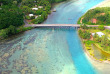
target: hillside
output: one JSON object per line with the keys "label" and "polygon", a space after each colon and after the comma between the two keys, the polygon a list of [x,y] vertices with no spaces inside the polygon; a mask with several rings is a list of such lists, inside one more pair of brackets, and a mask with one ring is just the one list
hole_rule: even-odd
{"label": "hillside", "polygon": [[94,9],[91,9],[78,20],[78,23],[80,24],[84,24],[93,25],[91,24],[96,25],[110,25],[110,7],[102,7],[100,8],[98,7]]}

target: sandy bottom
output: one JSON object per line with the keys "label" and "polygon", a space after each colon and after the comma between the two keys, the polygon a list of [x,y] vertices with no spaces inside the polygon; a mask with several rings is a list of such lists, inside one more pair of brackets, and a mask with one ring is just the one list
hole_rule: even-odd
{"label": "sandy bottom", "polygon": [[92,8],[101,7],[110,7],[110,0],[104,0],[104,1],[97,5]]}
{"label": "sandy bottom", "polygon": [[85,54],[88,59],[92,64],[94,67],[98,72],[97,74],[110,74],[110,64],[105,62],[100,62],[93,59],[90,55],[85,52]]}

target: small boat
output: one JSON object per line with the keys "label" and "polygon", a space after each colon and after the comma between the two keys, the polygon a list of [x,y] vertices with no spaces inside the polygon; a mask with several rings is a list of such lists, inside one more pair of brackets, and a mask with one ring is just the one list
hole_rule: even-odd
{"label": "small boat", "polygon": [[68,20],[73,20],[70,18],[68,18]]}
{"label": "small boat", "polygon": [[56,9],[53,9],[53,12],[56,12]]}

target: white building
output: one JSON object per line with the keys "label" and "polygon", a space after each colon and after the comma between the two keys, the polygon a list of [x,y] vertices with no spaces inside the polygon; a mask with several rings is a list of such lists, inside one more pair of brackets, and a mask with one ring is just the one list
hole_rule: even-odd
{"label": "white building", "polygon": [[30,17],[35,16],[33,14],[29,14]]}
{"label": "white building", "polygon": [[[105,36],[105,34],[101,32],[97,32],[95,33],[100,37],[102,37],[104,34]],[[94,33],[92,33],[92,37],[93,36],[96,34]]]}
{"label": "white building", "polygon": [[38,10],[38,8],[32,8],[32,10]]}
{"label": "white building", "polygon": [[35,16],[35,19],[39,18],[37,17],[39,16]]}
{"label": "white building", "polygon": [[43,6],[38,6],[38,8],[43,8]]}
{"label": "white building", "polygon": [[39,16],[41,16],[40,14]]}

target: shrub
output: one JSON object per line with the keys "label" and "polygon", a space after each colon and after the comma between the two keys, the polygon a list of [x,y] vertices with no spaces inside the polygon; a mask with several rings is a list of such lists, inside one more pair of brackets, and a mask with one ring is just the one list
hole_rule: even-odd
{"label": "shrub", "polygon": [[4,29],[0,30],[0,39],[3,39],[9,36],[17,33],[16,27],[11,25],[10,24],[9,28]]}
{"label": "shrub", "polygon": [[8,29],[8,35],[11,35],[16,34],[17,31],[15,26],[10,25]]}
{"label": "shrub", "polygon": [[28,20],[30,20],[30,16],[28,16],[24,17]]}
{"label": "shrub", "polygon": [[87,25],[83,24],[85,25],[81,25],[79,26],[83,29],[88,29]]}
{"label": "shrub", "polygon": [[1,29],[3,30],[0,30],[0,39],[4,39],[4,38],[8,37],[8,33],[6,32],[9,30],[5,29]]}
{"label": "shrub", "polygon": [[31,20],[36,18],[34,17],[36,16],[31,16],[30,18]]}
{"label": "shrub", "polygon": [[99,30],[104,30],[106,28],[102,25],[101,25],[99,26],[98,27]]}
{"label": "shrub", "polygon": [[81,37],[81,38],[86,39],[90,39],[90,36],[92,34],[86,31],[84,32],[81,30],[80,30],[78,32]]}

